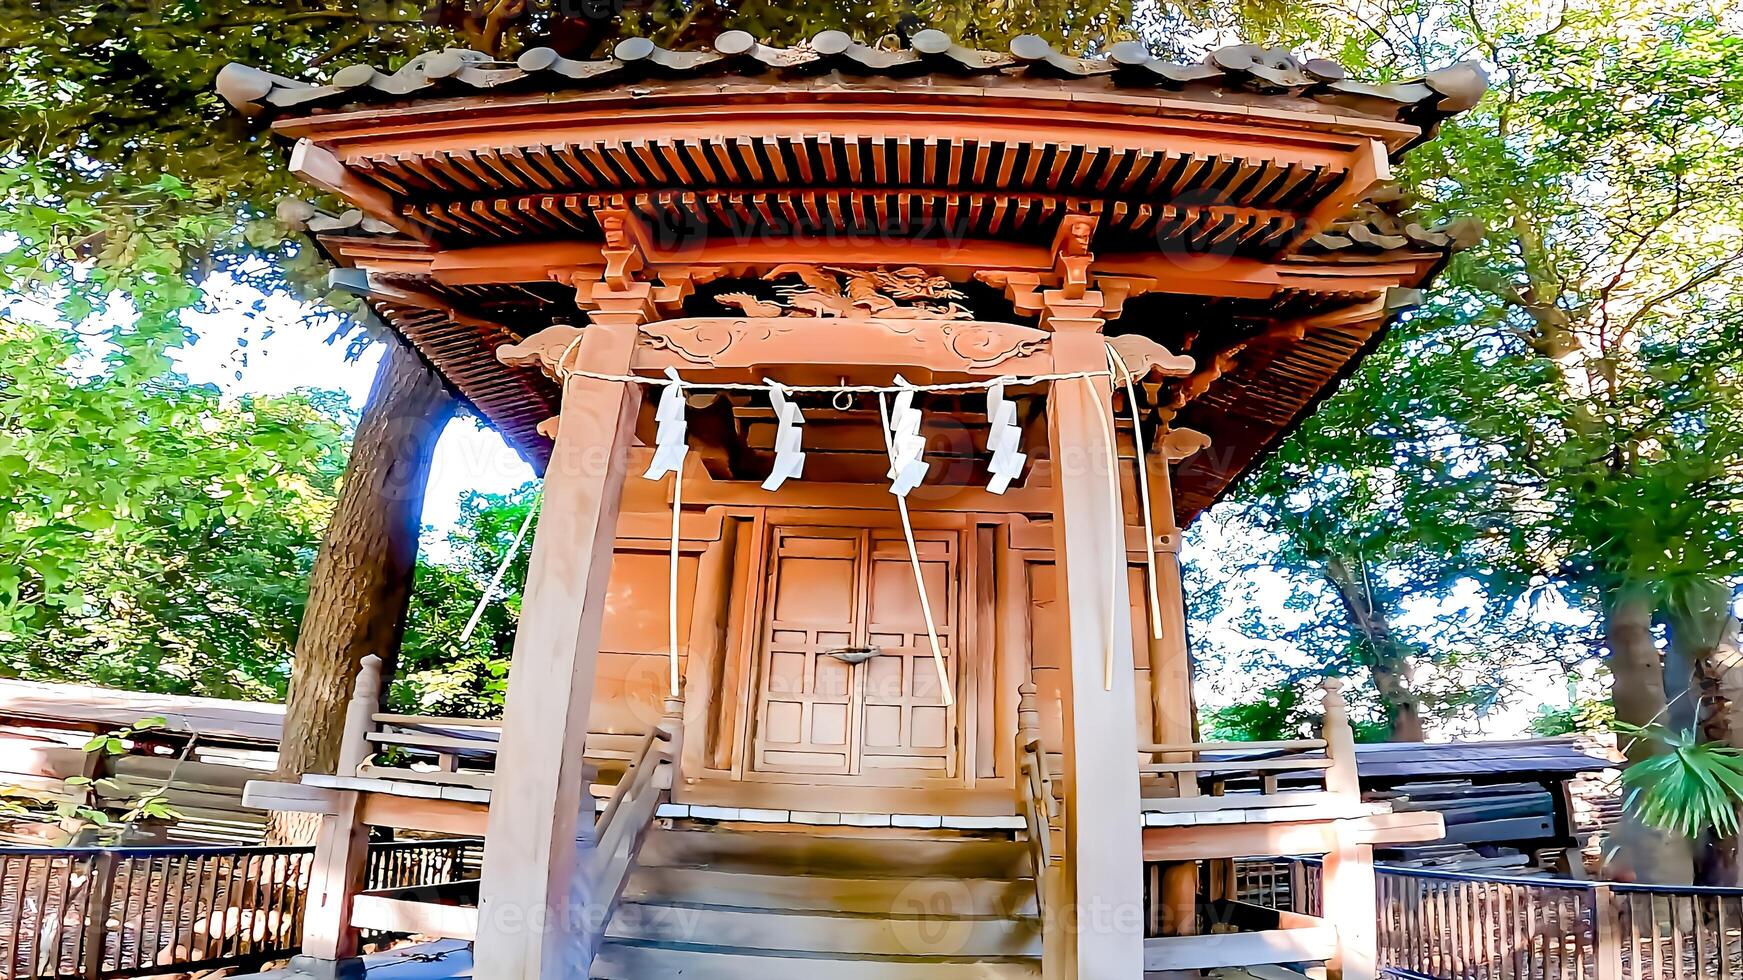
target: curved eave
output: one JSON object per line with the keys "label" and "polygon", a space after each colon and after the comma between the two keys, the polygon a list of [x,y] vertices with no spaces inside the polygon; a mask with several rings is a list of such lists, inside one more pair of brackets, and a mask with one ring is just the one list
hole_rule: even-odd
{"label": "curved eave", "polygon": [[1185,99],[1213,101],[1238,96],[1324,106],[1372,119],[1407,123],[1423,131],[1475,103],[1487,87],[1486,74],[1476,62],[1465,62],[1412,79],[1389,82],[1353,81],[1337,63],[1251,45],[1233,45],[1212,51],[1199,63],[1175,63],[1154,57],[1136,41],[1116,44],[1102,57],[1070,58],[1033,35],[1018,37],[1005,52],[966,48],[936,30],[917,33],[910,45],[894,51],[857,44],[840,32],[825,32],[804,45],[788,48],[767,45],[738,30],[719,35],[711,49],[674,52],[637,37],[620,43],[609,58],[585,61],[566,58],[549,49],[531,49],[512,62],[498,62],[476,51],[450,50],[426,53],[392,73],[366,64],[343,68],[324,84],[292,79],[238,64],[227,65],[216,82],[219,92],[242,112],[279,115],[356,106],[406,104],[429,99],[606,89],[624,91],[672,82],[708,82],[720,87],[785,88],[808,82],[845,86],[863,82],[917,88],[945,86],[986,90],[1017,87],[1086,93],[1118,91],[1179,93]]}

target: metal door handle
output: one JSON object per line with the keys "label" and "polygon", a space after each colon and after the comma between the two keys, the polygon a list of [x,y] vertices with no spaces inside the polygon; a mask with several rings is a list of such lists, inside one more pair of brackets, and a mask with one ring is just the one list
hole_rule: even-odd
{"label": "metal door handle", "polygon": [[825,651],[825,655],[830,656],[849,664],[856,664],[864,662],[881,654],[881,649],[874,645],[860,647],[849,647]]}

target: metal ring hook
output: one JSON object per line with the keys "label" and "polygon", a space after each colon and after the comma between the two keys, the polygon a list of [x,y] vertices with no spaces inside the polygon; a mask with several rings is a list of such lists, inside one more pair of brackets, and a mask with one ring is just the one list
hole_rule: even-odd
{"label": "metal ring hook", "polygon": [[844,390],[837,391],[832,401],[833,407],[838,411],[846,412],[852,409],[854,401],[854,397],[852,391]]}

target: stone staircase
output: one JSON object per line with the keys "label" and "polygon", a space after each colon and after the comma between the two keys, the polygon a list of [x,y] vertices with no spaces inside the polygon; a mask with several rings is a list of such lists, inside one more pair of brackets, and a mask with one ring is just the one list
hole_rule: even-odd
{"label": "stone staircase", "polygon": [[599,980],[646,980],[659,976],[696,980],[997,980],[1040,977],[1041,935],[1026,843],[969,836],[872,837],[862,828],[809,828],[806,832],[712,828],[696,825],[649,833],[591,974]]}

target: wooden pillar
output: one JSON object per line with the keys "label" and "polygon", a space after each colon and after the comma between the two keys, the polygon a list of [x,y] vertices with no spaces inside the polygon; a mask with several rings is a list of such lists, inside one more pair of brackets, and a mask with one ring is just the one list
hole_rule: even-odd
{"label": "wooden pillar", "polygon": [[[626,462],[641,396],[640,385],[573,377],[565,383],[557,438],[545,479],[543,510],[534,541],[510,676],[484,854],[474,976],[507,980],[566,980],[587,974],[598,924],[585,921],[591,904],[577,842],[578,831],[591,832],[593,817],[583,760],[601,629]],[[573,366],[597,373],[621,375],[629,373],[640,314],[595,314],[572,358]]]}
{"label": "wooden pillar", "polygon": [[[1084,980],[1143,976],[1143,870],[1130,612],[1125,566],[1124,517],[1110,490],[1109,472],[1116,464],[1106,379],[1056,381],[1048,397],[1048,423],[1057,496],[1054,533],[1069,669],[1065,732],[1067,856],[1076,920],[1072,976]],[[1099,316],[1101,296],[1093,291],[1074,301],[1048,293],[1048,307],[1056,369],[1062,373],[1104,370],[1106,361]]]}
{"label": "wooden pillar", "polygon": [[1162,637],[1149,636],[1148,651],[1151,680],[1154,740],[1163,744],[1183,744],[1195,741],[1195,725],[1186,624],[1186,611],[1181,568],[1178,555],[1180,539],[1176,519],[1168,457],[1158,444],[1156,451],[1147,453],[1145,462],[1150,488],[1152,530],[1156,537],[1157,589],[1161,615]]}
{"label": "wooden pillar", "polygon": [[[369,829],[359,818],[360,794],[356,792],[339,793],[334,812],[320,816],[303,930],[303,955],[314,960],[332,962],[355,957],[359,951],[359,933],[351,924],[351,902],[366,885]],[[367,736],[374,727],[374,714],[379,711],[383,682],[383,659],[370,654],[362,659],[343,721],[336,772],[342,776],[356,776],[358,768],[374,754]],[[304,963],[304,972],[321,972]]]}
{"label": "wooden pillar", "polygon": [[1340,839],[1337,849],[1326,855],[1324,862],[1322,898],[1325,917],[1336,927],[1338,936],[1336,957],[1327,964],[1328,980],[1374,980],[1377,976],[1377,898],[1372,845],[1351,843]]}
{"label": "wooden pillar", "polygon": [[[1350,843],[1340,829],[1337,848],[1325,857],[1322,900],[1326,918],[1338,929],[1338,951],[1335,959],[1328,963],[1328,980],[1373,980],[1377,975],[1377,898],[1372,845]],[[1326,770],[1326,791],[1355,799],[1361,798],[1353,733],[1339,680],[1329,679],[1322,683],[1324,720],[1322,735],[1331,767]]]}
{"label": "wooden pillar", "polygon": [[[1158,438],[1155,450],[1144,457],[1149,482],[1151,527],[1157,539],[1156,570],[1162,637],[1146,634],[1151,683],[1152,735],[1157,744],[1186,744],[1195,741],[1196,729],[1187,638],[1184,590],[1178,554],[1180,540],[1171,482],[1170,460]],[[1177,862],[1163,868],[1161,878],[1161,900],[1165,913],[1163,925],[1168,935],[1191,935],[1197,931],[1196,910],[1199,875],[1197,862]],[[1195,774],[1178,774],[1178,794],[1183,797],[1199,795]]]}
{"label": "wooden pillar", "polygon": [[1322,737],[1326,744],[1326,755],[1330,765],[1325,774],[1325,787],[1327,792],[1358,800],[1361,796],[1358,765],[1353,729],[1349,720],[1347,705],[1341,691],[1342,683],[1335,679],[1327,679],[1321,685],[1323,693],[1322,702],[1323,718]]}
{"label": "wooden pillar", "polygon": [[722,711],[720,692],[724,687],[722,673],[728,635],[739,521],[730,517],[722,519],[721,539],[708,543],[700,558],[693,593],[684,685],[687,705],[683,728],[692,735],[686,738],[674,785],[684,785],[683,772],[699,773],[713,761],[712,753],[727,740],[720,737]]}

